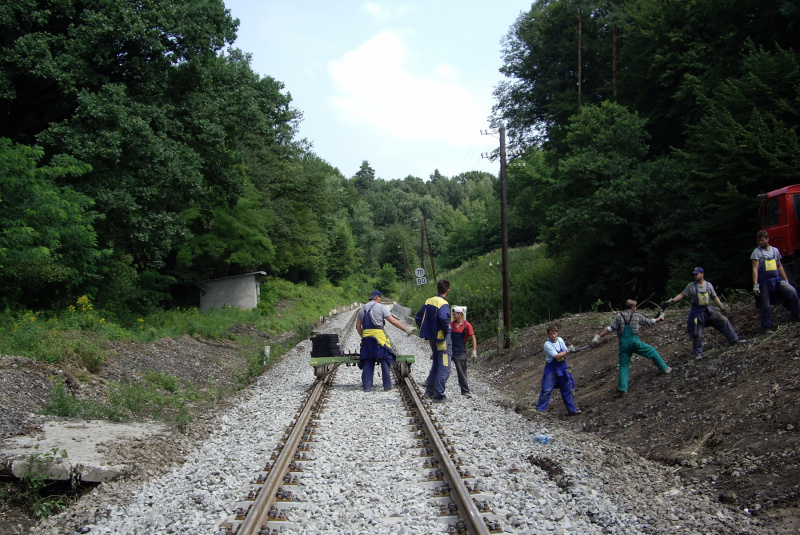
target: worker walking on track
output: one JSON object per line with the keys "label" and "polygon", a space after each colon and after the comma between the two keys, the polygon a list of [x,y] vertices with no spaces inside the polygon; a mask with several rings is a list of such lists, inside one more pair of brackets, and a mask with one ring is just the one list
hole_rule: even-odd
{"label": "worker walking on track", "polygon": [[445,386],[451,370],[452,354],[452,348],[450,328],[450,309],[449,304],[445,299],[450,289],[450,282],[445,279],[437,281],[437,289],[438,295],[427,300],[415,316],[415,321],[419,329],[419,337],[429,341],[432,352],[432,366],[426,382],[425,395],[435,402],[445,402],[450,400],[445,396]]}
{"label": "worker walking on track", "polygon": [[637,333],[643,325],[654,325],[663,318],[650,319],[636,312],[637,302],[633,300],[627,300],[625,304],[627,310],[618,313],[610,326],[594,336],[591,345],[595,347],[600,344],[601,338],[613,332],[619,337],[619,369],[617,394],[622,397],[627,393],[628,387],[629,372],[632,354],[635,353],[650,359],[663,374],[669,374],[672,370],[653,347],[644,343],[638,338]]}
{"label": "worker walking on track", "polygon": [[692,305],[687,322],[687,331],[693,342],[693,353],[696,358],[701,358],[703,353],[703,344],[704,330],[706,326],[714,327],[724,335],[730,344],[740,342],[738,335],[728,319],[710,305],[712,300],[716,302],[720,309],[724,311],[725,307],[719,298],[712,284],[704,279],[704,268],[696,267],[693,272],[694,282],[688,284],[682,292],[664,303],[661,308],[665,309],[686,297],[690,297]]}
{"label": "worker walking on track", "polygon": [[397,358],[384,329],[386,321],[410,335],[416,329],[412,326],[406,327],[398,320],[392,316],[388,308],[381,304],[382,298],[382,292],[375,290],[371,293],[369,302],[360,309],[357,316],[356,327],[357,331],[361,337],[361,342],[359,366],[362,370],[362,387],[365,392],[371,392],[373,385],[375,362],[380,362],[383,386],[385,391],[392,389],[391,368]]}

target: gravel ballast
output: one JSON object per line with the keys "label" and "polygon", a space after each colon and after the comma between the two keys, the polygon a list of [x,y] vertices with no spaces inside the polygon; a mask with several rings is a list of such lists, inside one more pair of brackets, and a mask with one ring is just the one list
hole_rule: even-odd
{"label": "gravel ballast", "polygon": [[[697,534],[759,533],[750,517],[720,503],[700,488],[688,488],[668,469],[637,456],[631,449],[617,446],[589,434],[575,433],[553,419],[527,420],[506,407],[503,395],[489,387],[470,369],[471,400],[460,395],[454,368],[446,391],[452,402],[433,405],[434,413],[476,479],[493,512],[508,533],[607,534],[674,533]],[[221,522],[230,519],[252,476],[266,463],[295,414],[314,376],[309,364],[310,342],[303,342],[244,393],[240,402],[219,416],[215,432],[196,449],[185,456],[186,462],[144,482],[103,484],[68,511],[41,524],[36,533],[71,533],[126,534],[219,533]],[[291,506],[292,533],[443,533],[447,527],[436,520],[438,505],[430,496],[416,442],[404,416],[402,401],[396,390],[383,392],[376,370],[375,391],[364,393],[360,384],[360,371],[354,367],[341,367],[335,383],[299,485],[291,488],[299,502]],[[428,343],[387,326],[398,353],[417,356],[411,373],[419,384],[429,371]],[[328,329],[343,329],[352,311],[333,318]],[[551,437],[548,444],[535,443],[532,437],[538,433]]]}

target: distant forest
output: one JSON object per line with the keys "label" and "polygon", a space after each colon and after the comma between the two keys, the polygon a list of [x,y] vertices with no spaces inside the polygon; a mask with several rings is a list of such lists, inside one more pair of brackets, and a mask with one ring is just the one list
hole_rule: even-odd
{"label": "distant forest", "polygon": [[[422,226],[426,224],[437,269],[451,268],[500,247],[499,177],[479,171],[447,177],[434,168],[428,177],[377,177],[366,154],[360,169],[350,178],[314,154],[312,145],[296,135],[302,116],[281,81],[252,72],[249,54],[233,47],[238,24],[220,0],[84,1],[5,0],[0,10],[0,305],[7,310],[62,308],[86,294],[104,310],[142,313],[195,300],[206,279],[260,270],[292,282],[345,284],[391,270],[399,280],[420,256]],[[757,194],[800,181],[800,5],[794,0],[557,0],[536,2],[514,22],[504,40],[491,124],[506,127],[511,155],[508,171],[510,245],[542,243],[563,269],[552,292],[583,308],[597,302],[674,291],[688,281],[692,266],[702,265],[718,288],[744,287],[748,281],[749,252],[755,245]]]}

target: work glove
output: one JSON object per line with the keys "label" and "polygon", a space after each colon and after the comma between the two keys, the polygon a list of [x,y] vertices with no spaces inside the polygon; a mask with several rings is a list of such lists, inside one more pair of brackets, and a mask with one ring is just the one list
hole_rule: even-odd
{"label": "work glove", "polygon": [[575,347],[574,345],[569,345],[567,349],[568,353],[570,353],[574,352],[576,348]]}
{"label": "work glove", "polygon": [[662,304],[660,308],[663,310],[671,306],[675,302],[671,299],[669,299]]}
{"label": "work glove", "polygon": [[758,284],[754,284],[753,287],[753,293],[756,297],[760,296],[760,288]]}
{"label": "work glove", "polygon": [[720,304],[720,309],[723,314],[727,314],[729,310],[729,308],[724,304]]}
{"label": "work glove", "polygon": [[596,334],[593,338],[590,344],[592,347],[597,347],[601,342],[601,338],[600,336]]}
{"label": "work glove", "polygon": [[478,359],[477,358],[477,350],[474,350],[473,348],[471,355],[474,360]]}
{"label": "work glove", "polygon": [[409,326],[405,328],[405,330],[406,334],[410,336],[411,335],[417,330],[417,328],[413,326]]}

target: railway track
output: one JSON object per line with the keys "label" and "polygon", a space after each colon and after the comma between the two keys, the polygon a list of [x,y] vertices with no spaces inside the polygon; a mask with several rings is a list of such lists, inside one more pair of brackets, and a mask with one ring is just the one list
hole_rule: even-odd
{"label": "railway track", "polygon": [[[439,422],[429,400],[423,398],[413,378],[398,366],[394,373],[394,391],[362,393],[358,368],[337,363],[326,367],[324,374],[315,366],[315,379],[309,388],[306,397],[280,442],[260,471],[256,472],[235,509],[235,515],[221,524],[220,535],[271,535],[286,533],[305,533],[310,519],[321,527],[326,524],[325,518],[315,518],[316,500],[336,500],[337,477],[361,477],[365,488],[370,489],[379,474],[391,473],[391,479],[405,484],[405,491],[418,497],[413,506],[399,503],[400,513],[385,517],[375,516],[376,524],[426,525],[425,532],[482,535],[500,531],[500,525],[489,510],[489,498],[482,493],[470,467],[464,465],[456,448]],[[353,457],[354,471],[349,474],[327,474],[324,459],[336,454]],[[355,313],[339,336],[341,348],[354,354],[360,342],[354,328]],[[353,413],[357,409],[364,412],[359,425],[347,428],[343,437],[330,430],[332,423]],[[402,445],[395,445],[380,433],[380,427],[392,425],[407,428],[407,441]],[[360,458],[367,455],[360,446],[365,441],[374,444],[386,443],[389,449],[383,458]],[[363,515],[378,504],[371,502],[359,503],[359,497],[341,498],[343,509],[364,507]],[[393,488],[376,488],[365,495],[383,501],[396,492]],[[370,425],[370,416],[377,408],[383,412],[373,421],[379,426]],[[353,393],[359,395],[354,405]],[[416,518],[421,514],[429,518]]]}

